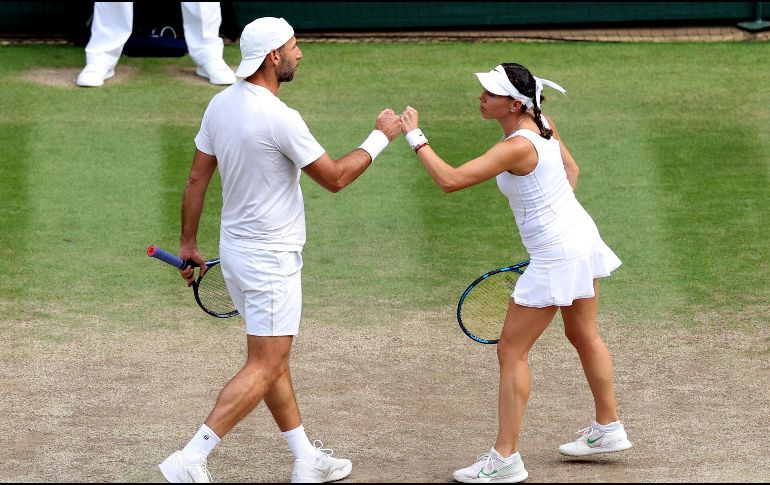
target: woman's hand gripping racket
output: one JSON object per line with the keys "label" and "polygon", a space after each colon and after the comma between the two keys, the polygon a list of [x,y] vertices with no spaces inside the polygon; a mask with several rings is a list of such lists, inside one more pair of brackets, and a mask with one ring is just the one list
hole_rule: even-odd
{"label": "woman's hand gripping racket", "polygon": [[[192,283],[193,291],[197,303],[207,314],[220,318],[229,318],[238,314],[230,297],[222,273],[219,258],[206,262],[207,270]],[[177,256],[152,245],[147,248],[147,255],[160,260],[179,269],[183,269],[187,266],[196,267],[200,265],[191,260],[186,261]]]}
{"label": "woman's hand gripping racket", "polygon": [[501,268],[491,271],[477,278],[464,292],[459,301],[457,309],[457,320],[464,333],[473,340],[485,344],[497,344],[501,335],[513,290],[519,276],[523,273],[530,261],[524,261],[514,265]]}

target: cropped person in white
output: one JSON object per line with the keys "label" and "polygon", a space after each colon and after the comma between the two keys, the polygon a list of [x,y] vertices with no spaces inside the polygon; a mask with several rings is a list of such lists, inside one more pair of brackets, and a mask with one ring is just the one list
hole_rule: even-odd
{"label": "cropped person in white", "polygon": [[560,453],[575,456],[620,451],[632,447],[617,413],[611,356],[596,327],[598,303],[598,278],[607,276],[622,263],[602,240],[594,222],[574,196],[578,175],[578,166],[558,135],[552,121],[540,113],[543,85],[567,92],[553,82],[535,77],[523,65],[501,64],[488,73],[476,74],[484,89],[480,97],[480,110],[484,119],[495,119],[505,133],[501,140],[482,155],[456,168],[443,161],[432,148],[418,126],[418,112],[409,106],[401,115],[403,133],[432,178],[446,192],[454,192],[493,178],[510,203],[523,243],[530,255],[530,264],[517,282],[511,299],[497,350],[500,368],[498,433],[495,445],[472,464],[454,473],[455,479],[462,482],[499,481],[520,482],[529,476],[519,453],[521,423],[531,387],[528,363],[529,351],[560,308],[567,337],[578,352],[593,395],[596,415],[579,439],[561,446]]}
{"label": "cropped person in white", "polygon": [[[299,183],[302,170],[329,191],[337,192],[354,181],[400,131],[400,118],[390,109],[382,110],[369,137],[356,149],[334,161],[312,135],[298,112],[286,106],[278,97],[280,83],[291,81],[302,57],[292,27],[284,20],[265,16],[246,25],[239,41],[243,60],[235,74],[244,78],[215,96],[207,108],[195,139],[196,152],[184,194],[179,257],[197,262],[205,272],[205,257],[198,251],[196,237],[206,191],[215,170],[219,168],[222,184],[220,247],[221,266],[229,292],[247,327],[247,359],[244,366],[222,390],[208,418],[185,448],[174,453],[158,466],[168,481],[208,482],[207,457],[217,442],[264,399],[294,455],[291,482],[324,482],[342,479],[352,471],[351,461],[332,457],[330,451],[310,443],[302,424],[289,371],[289,352],[300,323],[302,297],[301,284],[302,250],[306,237],[303,199]],[[189,285],[194,276],[192,267],[180,272]],[[280,477],[268,476],[265,481],[283,481]]]}
{"label": "cropped person in white", "polygon": [[[102,86],[105,80],[112,77],[124,46],[131,35],[133,24],[133,2],[95,2],[90,38],[85,50],[86,54],[86,65],[76,80],[77,85],[83,87],[95,87]],[[183,21],[184,35],[189,54],[197,66],[196,73],[216,85],[229,85],[236,81],[235,75],[223,59],[223,40],[218,36],[222,20],[220,2],[181,2]]]}

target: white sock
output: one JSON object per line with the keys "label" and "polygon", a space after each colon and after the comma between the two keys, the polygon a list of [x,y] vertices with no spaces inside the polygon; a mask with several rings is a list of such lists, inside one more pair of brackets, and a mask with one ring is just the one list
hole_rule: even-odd
{"label": "white sock", "polygon": [[315,463],[318,455],[318,451],[310,442],[305,432],[303,425],[300,425],[299,427],[282,433],[288,444],[295,458],[304,461],[311,463]]}
{"label": "white sock", "polygon": [[520,458],[520,455],[518,451],[514,453],[508,457],[503,457],[494,447],[493,450],[498,456],[501,460],[507,463],[512,463]]}
{"label": "white sock", "polygon": [[215,446],[220,442],[220,438],[207,426],[203,424],[196,434],[186,446],[182,449],[182,457],[184,462],[191,464],[206,460],[208,456]]}
{"label": "white sock", "polygon": [[603,425],[594,420],[595,427],[597,427],[601,430],[605,432],[611,432],[617,430],[621,426],[621,422],[619,420],[606,424]]}

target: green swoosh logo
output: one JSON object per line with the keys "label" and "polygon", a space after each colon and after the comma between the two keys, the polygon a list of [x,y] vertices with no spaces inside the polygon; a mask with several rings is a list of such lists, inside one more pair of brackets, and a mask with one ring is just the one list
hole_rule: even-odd
{"label": "green swoosh logo", "polygon": [[587,437],[586,441],[589,446],[591,446],[603,436],[600,436],[593,440],[592,440],[588,438]]}
{"label": "green swoosh logo", "polygon": [[487,477],[491,477],[498,474],[502,472],[504,472],[511,468],[514,464],[510,464],[506,466],[497,470],[493,470],[491,473],[487,474],[482,468],[477,475],[477,478],[480,478],[482,474],[483,475]]}

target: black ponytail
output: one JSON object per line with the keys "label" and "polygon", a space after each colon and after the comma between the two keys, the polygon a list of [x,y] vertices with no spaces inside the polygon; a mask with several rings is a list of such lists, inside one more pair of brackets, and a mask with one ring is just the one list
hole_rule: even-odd
{"label": "black ponytail", "polygon": [[[518,91],[524,95],[534,100],[536,93],[536,82],[533,76],[528,69],[521,65],[516,63],[504,63],[502,65],[509,80]],[[550,139],[553,134],[553,130],[545,127],[542,117],[541,109],[536,104],[533,110],[535,121],[540,131],[540,136],[546,139]],[[521,113],[526,112],[527,107],[522,104]],[[545,101],[545,97],[540,95],[540,105]]]}
{"label": "black ponytail", "polygon": [[540,131],[540,135],[547,140],[550,139],[553,134],[553,130],[549,128],[546,128],[543,122],[541,110],[538,106],[535,106],[533,111],[535,115],[535,121]]}

